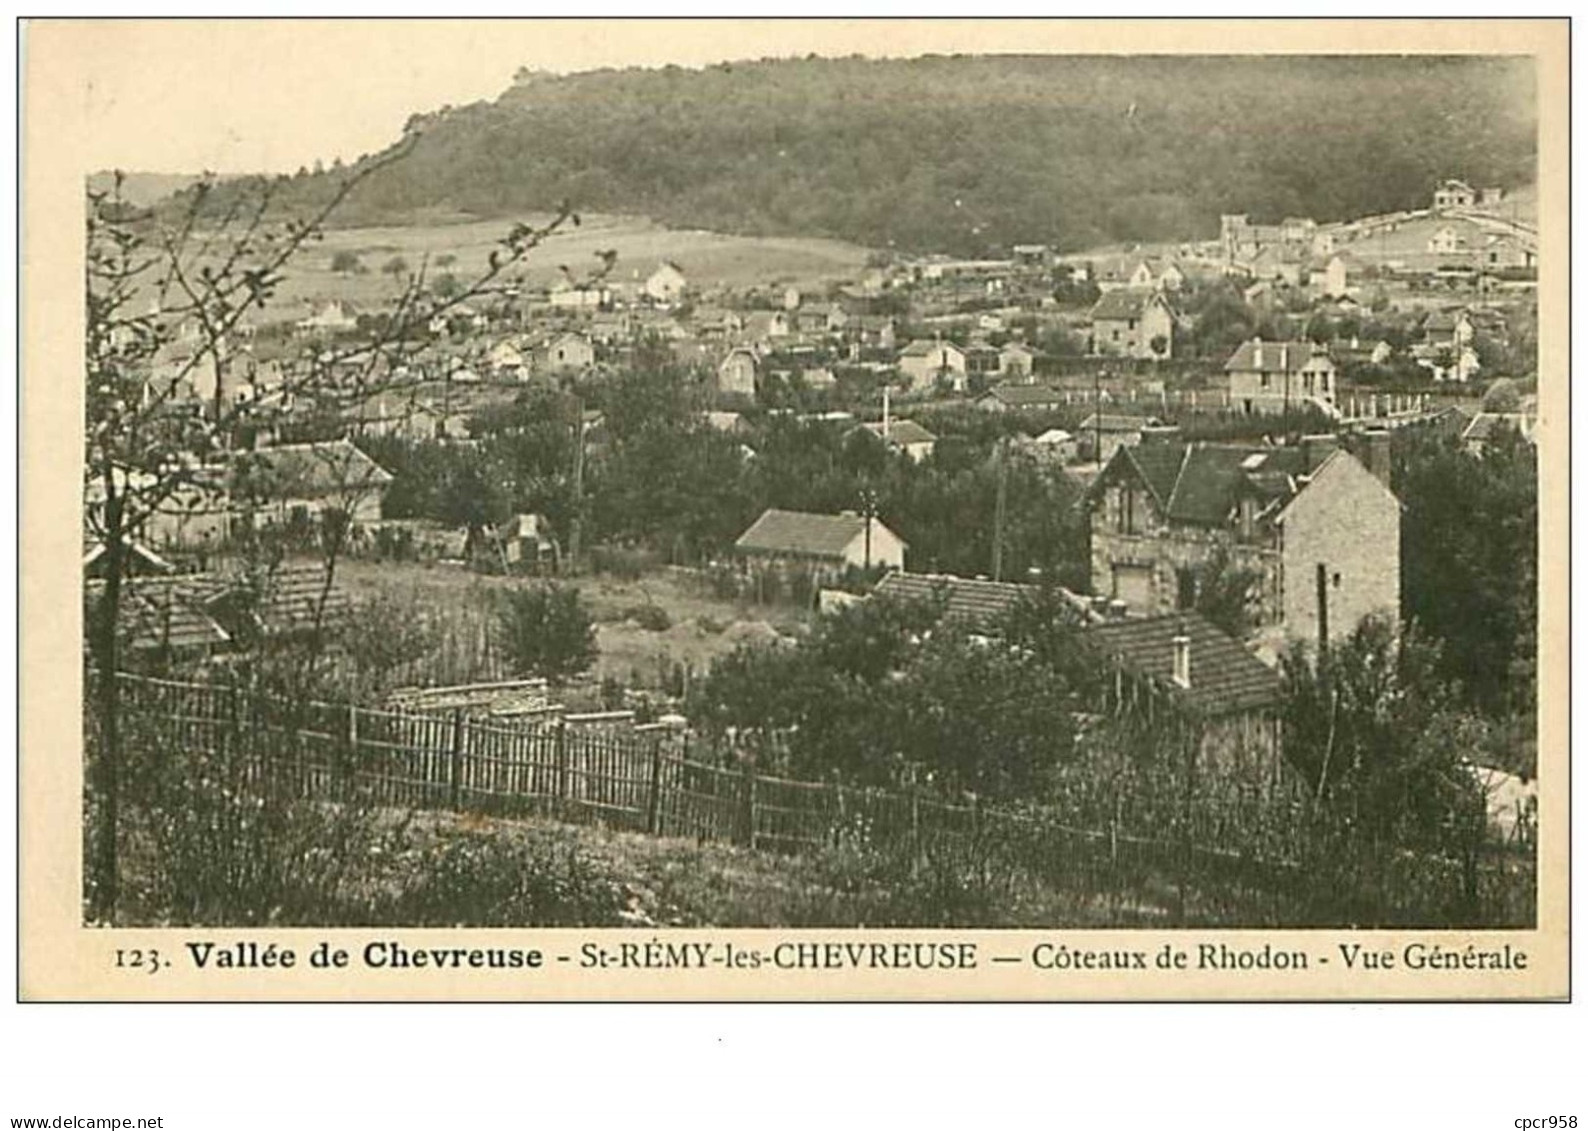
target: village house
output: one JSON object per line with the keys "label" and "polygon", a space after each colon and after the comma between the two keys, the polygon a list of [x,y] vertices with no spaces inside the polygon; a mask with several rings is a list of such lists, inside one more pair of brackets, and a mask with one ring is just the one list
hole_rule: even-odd
{"label": "village house", "polygon": [[768,509],[735,541],[735,553],[748,563],[768,567],[801,567],[811,569],[819,576],[839,576],[849,568],[868,568],[878,566],[902,570],[907,544],[878,519],[847,512],[835,515]]}
{"label": "village house", "polygon": [[563,333],[546,345],[543,356],[546,368],[552,371],[581,371],[591,368],[595,363],[595,351],[590,339],[581,334]]}
{"label": "village house", "polygon": [[1466,233],[1460,228],[1454,225],[1445,225],[1438,228],[1427,241],[1427,250],[1431,253],[1443,256],[1455,255],[1467,251],[1468,245]]}
{"label": "village house", "polygon": [[1351,276],[1356,266],[1354,262],[1344,255],[1336,254],[1330,257],[1322,268],[1316,268],[1310,273],[1309,284],[1322,296],[1328,298],[1341,298],[1349,296],[1351,292]]}
{"label": "village house", "polygon": [[865,423],[863,427],[894,450],[902,452],[913,462],[918,463],[930,457],[934,451],[937,437],[926,428],[909,419],[885,419],[879,422]]}
{"label": "village house", "polygon": [[898,356],[898,369],[908,380],[911,391],[931,391],[941,376],[958,386],[962,385],[967,371],[966,352],[949,340],[914,340]]}
{"label": "village house", "polygon": [[1245,414],[1278,414],[1315,406],[1331,416],[1336,415],[1336,365],[1324,347],[1305,341],[1265,341],[1256,337],[1240,346],[1224,366],[1229,382],[1229,404]]}
{"label": "village house", "polygon": [[1465,309],[1435,311],[1427,316],[1422,327],[1425,341],[1432,346],[1452,349],[1471,345],[1477,331],[1470,315]]}
{"label": "village house", "polygon": [[494,380],[502,382],[521,382],[527,380],[529,375],[529,367],[522,352],[512,340],[503,340],[490,347],[485,356],[485,365]]}
{"label": "village house", "polygon": [[1487,235],[1480,253],[1482,267],[1487,271],[1527,273],[1537,270],[1537,250],[1535,244],[1510,232]]}
{"label": "village house", "polygon": [[1145,259],[1124,257],[1098,261],[1092,265],[1092,281],[1102,294],[1124,289],[1148,290],[1156,286],[1156,277],[1151,265]]}
{"label": "village house", "polygon": [[985,411],[997,412],[1020,411],[1043,411],[1062,407],[1066,402],[1063,392],[1043,385],[1029,384],[1002,384],[992,388],[975,402],[977,407]]}
{"label": "village house", "polygon": [[1169,615],[1107,621],[1087,627],[1084,637],[1107,656],[1114,678],[1106,684],[1109,706],[1119,710],[1153,710],[1146,698],[1157,694],[1188,708],[1187,715],[1196,728],[1196,771],[1274,792],[1284,787],[1286,776],[1280,744],[1282,688],[1279,675],[1231,637],[1192,611]]}
{"label": "village house", "polygon": [[331,511],[344,513],[355,528],[379,521],[384,495],[395,477],[348,440],[341,440],[276,446],[238,454],[233,461],[230,492],[234,509],[249,512],[257,526],[313,523]]}
{"label": "village house", "polygon": [[1008,342],[999,351],[1000,364],[999,371],[1007,380],[1029,383],[1033,378],[1037,351],[1020,342]]}
{"label": "village house", "polygon": [[789,313],[782,310],[774,311],[754,311],[745,316],[742,323],[742,336],[744,341],[764,344],[776,339],[781,339],[793,334],[794,328]]}
{"label": "village house", "polygon": [[1061,465],[1076,461],[1079,453],[1078,439],[1073,433],[1061,428],[1050,428],[1024,442],[1023,446],[1044,461]]}
{"label": "village house", "polygon": [[577,282],[565,275],[557,280],[548,290],[548,302],[554,309],[595,310],[609,308],[612,304],[612,293],[610,289],[595,283]]}
{"label": "village house", "polygon": [[1459,437],[1466,452],[1481,459],[1490,446],[1496,443],[1506,434],[1512,434],[1529,444],[1534,443],[1537,423],[1535,415],[1519,412],[1498,413],[1492,412],[1479,412],[1466,426]]}
{"label": "village house", "polygon": [[654,302],[663,305],[670,305],[682,298],[688,287],[687,276],[679,265],[671,261],[664,261],[644,280],[643,293]]}
{"label": "village house", "polygon": [[758,359],[751,349],[737,348],[730,351],[719,364],[716,372],[718,393],[754,400],[757,391]]}
{"label": "village house", "polygon": [[[1187,718],[1196,728],[1197,770],[1234,778],[1243,784],[1271,790],[1281,785],[1280,722],[1281,685],[1279,676],[1237,642],[1195,612],[1147,618],[1106,619],[1091,611],[1086,600],[1060,588],[1059,596],[1073,605],[1082,639],[1097,649],[1110,674],[1098,710],[1150,713],[1158,709],[1152,699],[1172,701],[1188,708]],[[876,584],[872,595],[889,600],[933,604],[941,609],[942,621],[972,633],[996,635],[1009,615],[1040,592],[1035,586],[953,576],[897,572],[888,574]]]}
{"label": "village house", "polygon": [[1172,354],[1173,316],[1166,300],[1155,290],[1127,289],[1105,293],[1091,310],[1090,352],[1096,355],[1148,359],[1169,358]]}
{"label": "village house", "polygon": [[1337,436],[1313,436],[1288,447],[1167,443],[1150,443],[1118,450],[1087,492],[1092,548],[1091,590],[1120,604],[1127,615],[1150,616],[1193,609],[1211,571],[1220,566],[1250,574],[1247,610],[1263,644],[1276,651],[1287,639],[1318,640],[1325,630],[1329,640],[1348,634],[1369,614],[1398,619],[1400,600],[1400,504],[1389,487],[1389,433],[1365,433],[1362,442],[1370,467],[1339,446]]}
{"label": "village house", "polygon": [[1446,179],[1436,189],[1433,196],[1433,210],[1438,211],[1473,207],[1477,201],[1477,192],[1469,185],[1457,179]]}
{"label": "village house", "polygon": [[996,376],[1001,370],[1001,357],[999,351],[980,341],[973,341],[965,347],[965,357],[966,371],[967,375]]}
{"label": "village house", "polygon": [[1111,460],[1117,448],[1141,445],[1145,436],[1159,426],[1158,418],[1122,413],[1094,412],[1081,422],[1078,428],[1080,446],[1083,453],[1094,462],[1105,464]]}
{"label": "village house", "polygon": [[349,332],[355,329],[357,325],[356,313],[350,304],[338,299],[333,299],[317,305],[308,316],[295,324],[295,329],[301,333],[310,334],[332,334]]}

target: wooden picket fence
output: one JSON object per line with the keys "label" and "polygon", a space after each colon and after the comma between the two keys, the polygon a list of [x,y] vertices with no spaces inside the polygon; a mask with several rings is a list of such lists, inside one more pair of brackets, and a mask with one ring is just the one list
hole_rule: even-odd
{"label": "wooden picket fence", "polygon": [[[1367,861],[1374,874],[1316,869],[1317,848],[1291,836],[1303,826],[1281,822],[1277,838],[1261,843],[1248,833],[1260,809],[1142,836],[1111,820],[1091,829],[1066,823],[1049,811],[1020,812],[932,795],[793,780],[692,759],[679,733],[666,727],[585,725],[560,717],[496,719],[462,712],[415,712],[269,698],[237,688],[121,674],[121,707],[125,740],[146,759],[179,749],[226,774],[232,785],[335,801],[355,796],[375,805],[543,818],[788,853],[848,847],[891,852],[992,877],[1016,868],[1089,892],[1127,892],[1168,882],[1182,901],[1187,883],[1195,886],[1204,915],[1218,911],[1210,899],[1257,923],[1284,923],[1307,919],[1434,924],[1452,915],[1495,926],[1532,918],[1531,886],[1519,911],[1515,887],[1518,861],[1486,861],[1477,875],[1448,859],[1405,853]],[[1231,821],[1244,821],[1247,833],[1230,838]]]}

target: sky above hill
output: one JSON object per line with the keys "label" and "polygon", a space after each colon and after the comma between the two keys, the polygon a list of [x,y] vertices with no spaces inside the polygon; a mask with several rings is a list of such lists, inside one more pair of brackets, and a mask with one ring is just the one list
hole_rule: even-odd
{"label": "sky above hill", "polygon": [[[1255,28],[1216,21],[1116,23],[1015,20],[629,20],[570,21],[238,20],[30,22],[28,42],[52,35],[69,40],[74,73],[52,76],[70,90],[83,118],[71,131],[83,141],[82,167],[166,173],[291,171],[338,157],[347,161],[394,143],[410,115],[498,97],[520,67],[552,73],[630,66],[692,66],[763,57],[836,56],[907,57],[930,53],[1157,52],[1221,53],[1252,48],[1251,35],[1263,35],[1267,49],[1311,53],[1365,46],[1362,28],[1277,21]],[[1451,25],[1413,25],[1420,50],[1492,50],[1493,31]],[[1372,43],[1382,50],[1398,29],[1382,22],[1372,27]]]}
{"label": "sky above hill", "polygon": [[699,66],[728,60],[860,53],[874,57],[910,56],[934,51],[1031,49],[1015,24],[977,28],[973,36],[953,21],[886,25],[837,20],[810,22],[748,21],[446,21],[206,22],[131,21],[79,27],[94,63],[87,71],[84,96],[90,168],[162,172],[288,172],[336,157],[349,160],[392,144],[410,115],[496,97],[509,86],[518,67],[555,74],[623,66]]}

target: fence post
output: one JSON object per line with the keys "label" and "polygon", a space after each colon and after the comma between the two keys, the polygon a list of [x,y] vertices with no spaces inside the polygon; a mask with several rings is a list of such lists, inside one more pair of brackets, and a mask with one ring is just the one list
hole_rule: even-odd
{"label": "fence post", "polygon": [[911,767],[909,786],[910,809],[909,816],[909,828],[912,878],[918,878],[920,871],[922,843],[921,838],[920,811],[920,796],[915,768]]}
{"label": "fence post", "polygon": [[559,818],[566,818],[566,800],[569,794],[569,779],[566,734],[566,720],[559,715],[554,738],[554,757],[556,780],[557,813]]}
{"label": "fence post", "polygon": [[743,826],[742,842],[749,848],[754,849],[756,836],[755,828],[756,806],[756,778],[752,761],[747,760],[743,763],[741,783],[742,808],[741,819]]}
{"label": "fence post", "polygon": [[652,743],[649,782],[647,816],[647,829],[650,834],[658,835],[661,830],[660,786],[661,782],[662,752],[663,743],[659,738]]}
{"label": "fence post", "polygon": [[453,717],[452,738],[448,772],[448,807],[456,811],[459,807],[461,788],[461,764],[463,759],[465,736],[465,723],[463,710],[455,707]]}
{"label": "fence post", "polygon": [[351,784],[355,772],[357,740],[357,705],[349,702],[343,739],[336,792],[343,800],[351,791]]}

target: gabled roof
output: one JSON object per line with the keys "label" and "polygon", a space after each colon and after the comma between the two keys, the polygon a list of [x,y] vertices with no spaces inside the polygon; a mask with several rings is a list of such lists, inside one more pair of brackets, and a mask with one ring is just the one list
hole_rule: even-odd
{"label": "gabled roof", "polygon": [[900,353],[900,357],[924,357],[933,355],[940,349],[950,349],[963,354],[963,349],[951,341],[945,340],[939,341],[933,340],[917,339],[909,343]]}
{"label": "gabled roof", "polygon": [[1518,432],[1524,439],[1531,439],[1532,421],[1523,413],[1503,413],[1481,412],[1467,424],[1461,435],[1463,441],[1487,441],[1506,430]]}
{"label": "gabled roof", "polygon": [[1141,317],[1149,306],[1163,304],[1164,300],[1157,291],[1132,288],[1124,288],[1104,294],[1093,307],[1091,313],[1093,320],[1121,320]]}
{"label": "gabled roof", "polygon": [[[181,575],[173,577],[127,578],[123,581],[119,610],[118,627],[128,647],[137,650],[169,649],[176,651],[224,646],[230,639],[229,635],[197,605],[192,579]],[[105,587],[102,581],[90,581],[85,591],[90,600],[97,600]]]}
{"label": "gabled roof", "polygon": [[1223,524],[1241,497],[1251,494],[1264,503],[1285,502],[1299,491],[1298,477],[1306,472],[1306,455],[1299,446],[1266,447],[1168,443],[1154,443],[1120,448],[1093,485],[1094,491],[1111,478],[1115,465],[1132,469],[1146,485],[1161,509],[1171,521],[1214,526]]}
{"label": "gabled roof", "polygon": [[[864,535],[866,520],[855,514],[832,515],[774,509],[767,509],[735,542],[736,551],[747,553],[761,553],[834,559],[840,558],[857,537]],[[873,519],[873,529],[887,529],[878,521]]]}
{"label": "gabled roof", "polygon": [[[1212,716],[1275,707],[1281,699],[1281,684],[1278,675],[1249,653],[1242,645],[1193,612],[1156,617],[1110,621],[1088,627],[1085,634],[1124,669],[1146,677]],[[1182,687],[1173,681],[1175,636],[1190,637],[1190,686]]]}
{"label": "gabled roof", "polygon": [[1005,384],[993,387],[987,394],[1007,405],[1017,407],[1036,405],[1052,405],[1061,403],[1063,399],[1062,393],[1042,385],[1027,385]]}
{"label": "gabled roof", "polygon": [[895,572],[884,577],[873,590],[875,595],[909,601],[944,601],[944,619],[959,622],[973,628],[986,628],[995,624],[1017,606],[1022,598],[1037,592],[1035,587],[1021,584],[964,578],[950,575],[914,574]]}
{"label": "gabled roof", "polygon": [[904,445],[935,442],[938,438],[926,428],[912,420],[906,419],[894,419],[889,422],[887,435],[883,437],[883,425],[879,422],[871,422],[864,425],[867,430],[893,444]]}
{"label": "gabled roof", "polygon": [[1423,325],[1424,332],[1451,332],[1455,330],[1461,319],[1466,316],[1466,312],[1461,310],[1454,311],[1437,311],[1429,315]]}
{"label": "gabled roof", "polygon": [[382,487],[392,482],[394,477],[346,438],[333,441],[284,445],[242,453],[234,464],[234,472],[240,471],[240,465],[245,460],[252,464],[266,486],[277,496],[304,498],[354,490]]}
{"label": "gabled roof", "polygon": [[1128,432],[1137,432],[1157,424],[1157,418],[1120,413],[1092,413],[1078,427],[1077,432],[1099,431],[1111,433]]}
{"label": "gabled roof", "polygon": [[1242,343],[1224,366],[1226,371],[1250,371],[1278,373],[1288,371],[1293,373],[1301,370],[1312,360],[1315,353],[1327,357],[1327,351],[1308,341],[1247,341]]}

